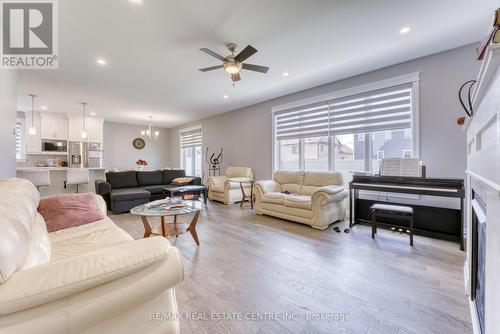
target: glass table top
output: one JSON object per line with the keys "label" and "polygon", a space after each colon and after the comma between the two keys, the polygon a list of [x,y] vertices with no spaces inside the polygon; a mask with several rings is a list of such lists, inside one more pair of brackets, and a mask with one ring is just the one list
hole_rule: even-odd
{"label": "glass table top", "polygon": [[186,200],[181,201],[186,205],[182,207],[177,207],[168,209],[164,208],[148,208],[143,204],[135,207],[130,210],[132,214],[140,216],[149,216],[153,217],[170,216],[181,215],[186,214],[193,213],[202,209],[203,204],[200,201]]}

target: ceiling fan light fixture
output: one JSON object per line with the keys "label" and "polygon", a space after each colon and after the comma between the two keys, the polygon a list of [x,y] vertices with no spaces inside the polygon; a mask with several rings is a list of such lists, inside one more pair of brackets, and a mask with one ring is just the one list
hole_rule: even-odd
{"label": "ceiling fan light fixture", "polygon": [[223,65],[226,72],[231,75],[232,74],[236,74],[240,72],[242,67],[242,64],[234,60],[230,60]]}

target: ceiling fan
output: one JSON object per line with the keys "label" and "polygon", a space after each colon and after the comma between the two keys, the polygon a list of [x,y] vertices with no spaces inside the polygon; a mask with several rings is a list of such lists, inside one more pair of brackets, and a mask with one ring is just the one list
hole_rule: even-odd
{"label": "ceiling fan", "polygon": [[261,66],[252,64],[242,63],[247,59],[256,53],[258,51],[250,45],[243,49],[239,54],[235,55],[235,53],[237,50],[237,45],[233,43],[228,43],[227,47],[231,54],[225,57],[207,48],[201,48],[200,51],[208,54],[224,62],[220,65],[199,69],[199,71],[204,72],[222,68],[231,76],[233,83],[241,80],[240,73],[242,69],[263,73],[267,73],[270,67]]}

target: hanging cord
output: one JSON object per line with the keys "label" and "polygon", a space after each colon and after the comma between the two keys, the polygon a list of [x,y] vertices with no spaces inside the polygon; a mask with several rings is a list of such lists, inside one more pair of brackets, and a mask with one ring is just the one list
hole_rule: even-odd
{"label": "hanging cord", "polygon": [[[472,98],[472,89],[476,83],[478,81],[474,80],[470,80],[466,82],[460,87],[458,94],[459,100],[462,106],[466,113],[469,117],[472,117],[473,113]],[[465,104],[462,98],[462,95],[463,91],[468,84],[469,84],[467,96],[468,108]]]}

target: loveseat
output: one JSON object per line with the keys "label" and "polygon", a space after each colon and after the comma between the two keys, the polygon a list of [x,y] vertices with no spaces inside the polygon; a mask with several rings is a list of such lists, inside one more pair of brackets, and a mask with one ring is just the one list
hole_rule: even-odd
{"label": "loveseat", "polygon": [[178,320],[154,321],[150,319],[153,313],[175,314],[177,310],[174,287],[183,280],[184,275],[182,258],[178,250],[162,237],[155,237],[134,241],[131,236],[114,224],[106,215],[106,204],[100,195],[82,194],[76,196],[94,196],[97,203],[94,207],[103,218],[97,221],[48,233],[46,222],[38,211],[40,196],[37,190],[29,181],[22,179],[2,179],[0,183],[0,334],[10,334],[125,333],[179,333]]}
{"label": "loveseat", "polygon": [[[103,197],[113,213],[121,213],[130,211],[135,206],[159,199],[164,198],[163,192],[163,188],[180,186],[177,184],[173,184],[172,181],[177,178],[186,177],[185,170],[159,170],[157,171],[134,171],[112,172],[106,173],[106,181],[102,180],[96,180],[95,185],[96,193]],[[192,181],[188,184],[195,185],[201,185],[201,178],[197,177],[191,177]]]}
{"label": "loveseat", "polygon": [[259,181],[255,182],[255,206],[257,214],[264,214],[308,225],[317,229],[324,230],[331,224],[345,218],[346,214],[346,200],[349,192],[345,189],[342,173],[337,172],[291,171],[279,170],[274,173],[272,180]]}
{"label": "loveseat", "polygon": [[[207,181],[208,191],[208,199],[221,202],[225,204],[233,204],[242,200],[242,196],[240,182],[252,180],[255,177],[252,168],[244,167],[228,167],[223,176],[210,176]],[[242,185],[246,193],[250,194],[250,183],[243,183]]]}

